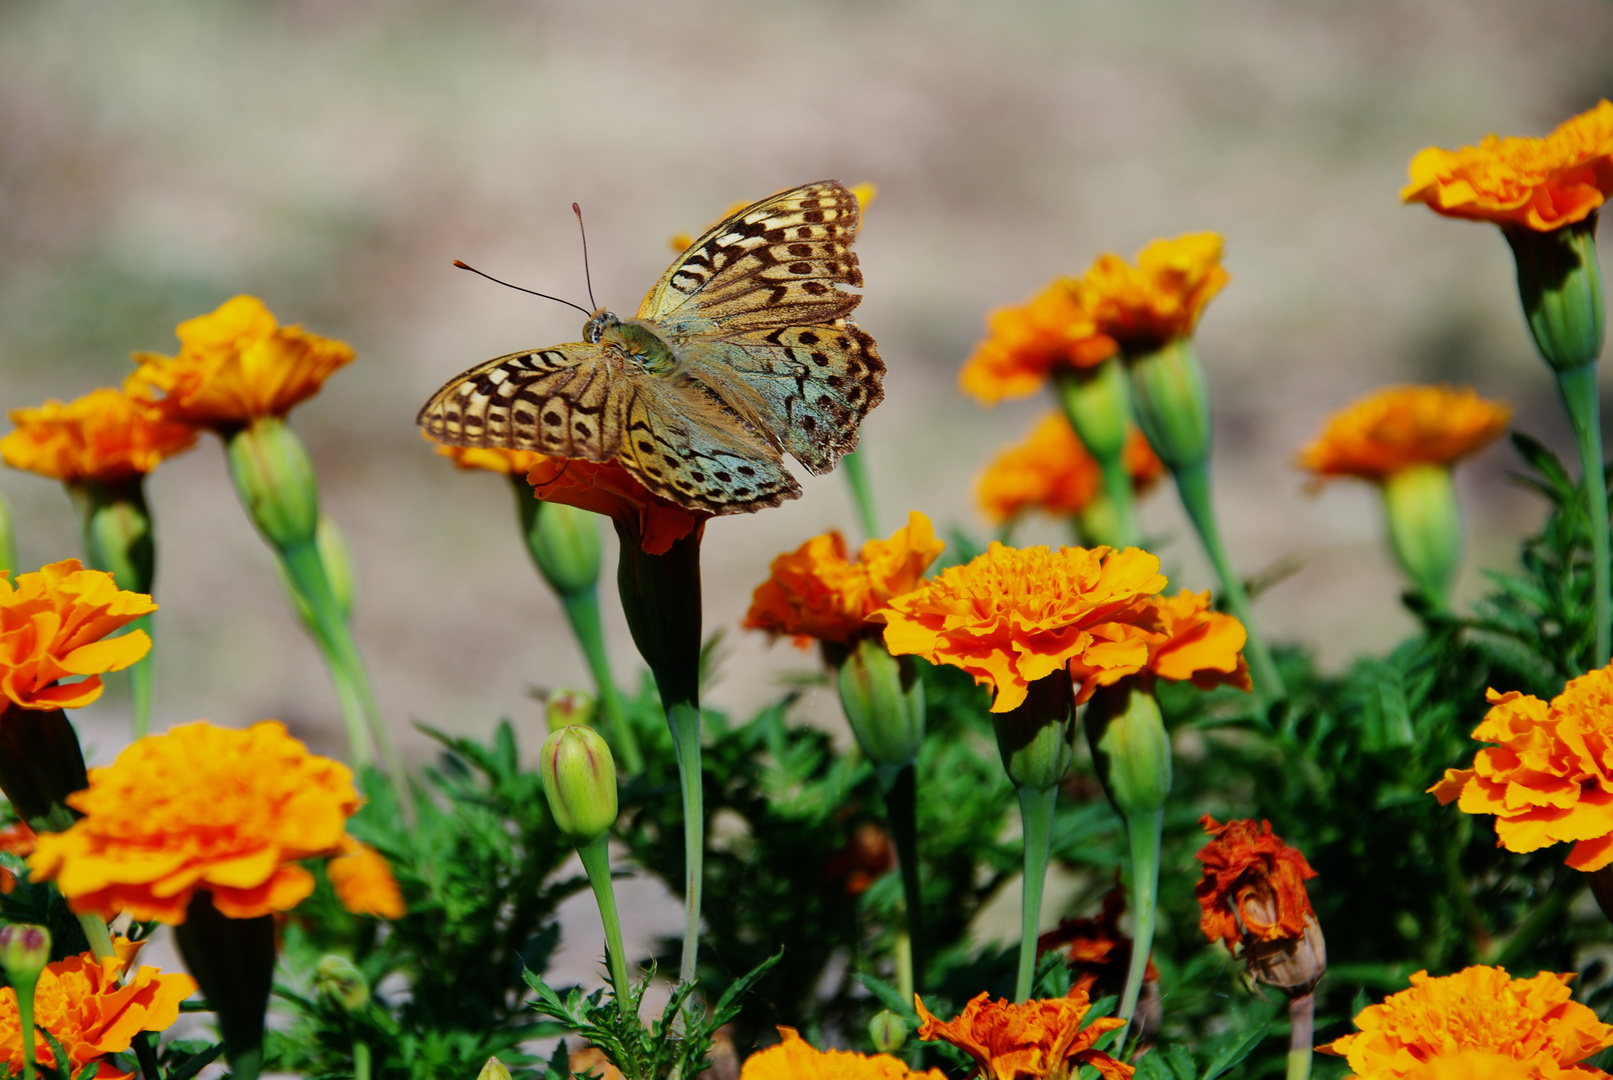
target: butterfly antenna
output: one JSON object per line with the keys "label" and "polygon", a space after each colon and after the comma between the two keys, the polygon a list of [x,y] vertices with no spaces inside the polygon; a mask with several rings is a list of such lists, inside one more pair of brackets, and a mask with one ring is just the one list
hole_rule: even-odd
{"label": "butterfly antenna", "polygon": [[586,315],[592,316],[591,311],[566,300],[509,283],[485,273],[457,259],[452,261],[455,267],[474,273],[498,284],[539,297],[552,300],[572,307]]}
{"label": "butterfly antenna", "polygon": [[579,204],[574,201],[572,208],[577,218],[582,239],[585,269],[585,282],[587,286],[591,304],[596,310],[598,306],[594,299],[591,286],[591,276],[589,270],[589,264],[585,229]]}

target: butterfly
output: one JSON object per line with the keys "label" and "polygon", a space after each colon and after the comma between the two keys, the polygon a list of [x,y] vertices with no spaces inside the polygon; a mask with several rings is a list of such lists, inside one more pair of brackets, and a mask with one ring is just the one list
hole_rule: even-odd
{"label": "butterfly", "polygon": [[719,515],[755,511],[800,496],[800,486],[783,464],[786,452],[813,474],[825,473],[857,445],[859,423],[882,398],[883,365],[873,339],[849,318],[862,296],[838,288],[864,282],[852,247],[861,214],[857,197],[838,181],[820,181],[774,195],[735,212],[700,237],[672,263],[629,320],[602,308],[589,315],[582,341],[515,353],[484,362],[448,382],[422,408],[416,420],[433,439],[451,445],[513,448],[596,462],[617,461],[651,492],[693,511]]}

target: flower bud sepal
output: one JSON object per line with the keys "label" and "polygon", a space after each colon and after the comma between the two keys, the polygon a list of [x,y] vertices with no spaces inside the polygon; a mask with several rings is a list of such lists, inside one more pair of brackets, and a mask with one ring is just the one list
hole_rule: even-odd
{"label": "flower bud sepal", "polygon": [[1405,468],[1388,477],[1382,486],[1387,522],[1392,547],[1398,561],[1415,588],[1439,610],[1449,609],[1451,590],[1460,568],[1466,539],[1451,470],[1447,466],[1424,464]]}
{"label": "flower bud sepal", "polygon": [[1594,212],[1581,221],[1546,232],[1517,226],[1502,229],[1515,255],[1520,298],[1531,335],[1543,359],[1557,371],[1566,371],[1599,359],[1604,339],[1605,299],[1594,238],[1599,216]]}
{"label": "flower bud sepal", "polygon": [[1104,511],[1083,516],[1079,526],[1092,542],[1121,549],[1141,545],[1141,528],[1136,516],[1134,483],[1124,459],[1130,423],[1133,415],[1132,398],[1125,362],[1117,355],[1090,369],[1059,367],[1054,372],[1055,384],[1063,410],[1078,438],[1099,465],[1103,479]]}
{"label": "flower bud sepal", "polygon": [[1203,369],[1190,337],[1181,335],[1147,352],[1128,353],[1126,360],[1131,375],[1133,403],[1137,421],[1159,458],[1175,473],[1207,461],[1211,451],[1212,417]]}
{"label": "flower bud sepal", "polygon": [[923,684],[918,675],[918,659],[912,655],[892,656],[878,635],[862,636],[848,648],[824,642],[824,655],[834,669],[843,710],[862,751],[877,766],[901,767],[913,762],[924,739],[926,714]]}
{"label": "flower bud sepal", "polygon": [[512,476],[523,533],[531,557],[542,575],[561,597],[596,589],[601,567],[601,549],[597,515],[565,504],[541,501],[534,497],[533,489],[523,476]]}
{"label": "flower bud sepal", "polygon": [[19,816],[37,831],[64,831],[77,816],[65,804],[66,796],[89,786],[85,764],[77,734],[63,711],[26,709],[0,698],[0,788]]}
{"label": "flower bud sepal", "polygon": [[559,831],[579,849],[608,834],[617,817],[618,799],[615,765],[609,747],[598,733],[585,725],[573,724],[560,727],[549,735],[540,750],[539,773],[544,792]]}
{"label": "flower bud sepal", "polygon": [[237,492],[255,526],[272,545],[280,549],[314,540],[319,514],[318,486],[311,461],[302,442],[280,416],[263,416],[228,436],[225,451]]}
{"label": "flower bud sepal", "polygon": [[276,954],[274,917],[271,913],[250,919],[228,918],[217,910],[208,891],[196,891],[187,908],[185,921],[174,928],[174,937],[183,960],[217,1017],[232,1075],[240,1080],[255,1080],[262,1066],[265,1014],[272,985]]}
{"label": "flower bud sepal", "polygon": [[[88,481],[68,485],[69,493],[79,511],[85,562],[91,568],[111,573],[120,590],[149,594],[153,591],[155,552],[153,528],[144,488],[145,474],[136,474],[117,481]],[[153,652],[149,652],[128,669],[135,738],[147,733],[151,708]],[[144,615],[129,625],[152,635],[152,615]]]}

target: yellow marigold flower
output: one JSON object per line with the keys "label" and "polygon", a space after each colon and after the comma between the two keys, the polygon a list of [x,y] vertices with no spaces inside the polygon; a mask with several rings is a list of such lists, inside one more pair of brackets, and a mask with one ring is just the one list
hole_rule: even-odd
{"label": "yellow marigold flower", "polygon": [[863,633],[881,628],[869,618],[894,597],[915,589],[943,547],[926,515],[913,511],[907,524],[887,540],[870,540],[863,545],[856,562],[848,561],[846,541],[837,530],[812,538],[794,551],[775,557],[770,567],[770,578],[757,587],[743,626],[775,635],[794,635],[796,644],[805,647],[812,638],[844,645]]}
{"label": "yellow marigold flower", "polygon": [[1477,147],[1464,147],[1454,152],[1431,146],[1419,152],[1409,164],[1409,184],[1401,191],[1402,202],[1422,201],[1439,214],[1546,232],[1584,220],[1599,208],[1613,188],[1613,103],[1603,100],[1590,110],[1564,122],[1545,138],[1487,136]]}
{"label": "yellow marigold flower", "polygon": [[423,438],[432,443],[436,453],[450,460],[461,469],[481,469],[505,475],[524,477],[547,458],[538,452],[500,448],[488,448],[440,445],[422,430]]}
{"label": "yellow marigold flower", "polygon": [[169,418],[165,409],[145,396],[137,380],[129,379],[122,390],[102,387],[69,403],[52,400],[37,408],[13,410],[9,415],[16,429],[0,440],[0,456],[6,464],[67,483],[122,481],[152,471],[163,459],[190,449],[197,437],[194,429]]}
{"label": "yellow marigold flower", "polygon": [[1105,1080],[1125,1080],[1133,1075],[1133,1067],[1118,1061],[1093,1047],[1101,1035],[1126,1025],[1126,1021],[1112,1017],[1096,1018],[1083,1029],[1081,1024],[1090,1008],[1086,990],[1079,986],[1068,997],[1011,1004],[1006,1001],[990,1001],[987,992],[973,998],[953,1022],[943,1022],[929,1012],[915,995],[915,1006],[923,1022],[918,1034],[922,1040],[942,1040],[968,1053],[980,1065],[981,1075],[996,1080],[1046,1080],[1074,1075],[1072,1064],[1093,1066]]}
{"label": "yellow marigold flower", "polygon": [[630,522],[641,540],[642,551],[654,555],[666,554],[673,543],[704,527],[710,515],[686,509],[649,491],[621,465],[614,461],[601,463],[542,455],[526,476],[538,499],[560,503]]}
{"label": "yellow marigold flower", "polygon": [[291,909],[311,892],[315,880],[297,861],[351,850],[344,823],[361,804],[346,765],[311,753],[277,721],[263,721],[242,732],[199,721],[138,740],[122,752],[111,767],[89,770],[89,787],[68,797],[68,804],[85,815],[65,832],[42,834],[29,864],[34,880],[54,881],[74,911],[180,924],[195,891],[208,891],[221,914],[242,919]]}
{"label": "yellow marigold flower", "polygon": [[896,598],[873,618],[886,621],[885,642],[892,655],[916,654],[933,663],[958,666],[995,691],[992,713],[1009,712],[1026,700],[1029,683],[1050,675],[1075,658],[1094,670],[1144,663],[1147,657],[1146,630],[1129,623],[1151,615],[1148,599],[1166,586],[1157,557],[1140,549],[1009,547],[993,542],[987,552],[964,565],[951,567],[910,593]]}
{"label": "yellow marigold flower", "polygon": [[1613,863],[1613,783],[1602,750],[1613,737],[1613,665],[1575,678],[1549,703],[1518,692],[1486,692],[1492,707],[1471,738],[1499,745],[1479,750],[1470,769],[1447,769],[1443,779],[1429,789],[1444,805],[1456,800],[1461,812],[1495,815],[1498,845],[1522,854],[1559,842],[1576,842],[1565,863],[1588,873]]}
{"label": "yellow marigold flower", "polygon": [[1224,237],[1212,232],[1185,234],[1173,239],[1156,239],[1137,253],[1135,267],[1114,253],[1101,254],[1077,285],[1083,307],[1089,312],[1097,332],[1113,338],[1129,353],[1151,352],[1173,339],[1190,335],[1206,305],[1231,279],[1220,263]]}
{"label": "yellow marigold flower", "polygon": [[1092,368],[1116,352],[1116,341],[1100,332],[1079,298],[1073,281],[1058,278],[1024,305],[998,308],[988,316],[988,337],[979,343],[959,374],[959,388],[984,404],[993,405],[1002,399],[1026,396],[1038,391],[1057,367]]}
{"label": "yellow marigold flower", "polygon": [[399,888],[386,859],[371,846],[353,841],[349,852],[332,859],[327,865],[327,873],[342,905],[355,914],[375,916],[391,920],[402,918],[406,913],[406,908]]}
{"label": "yellow marigold flower", "polygon": [[[1102,471],[1062,413],[1054,411],[1046,414],[1026,440],[1003,451],[989,464],[977,483],[978,502],[986,516],[995,523],[1009,522],[1031,508],[1066,518],[1085,509],[1102,487]],[[1131,427],[1123,455],[1137,493],[1142,494],[1163,475],[1164,467],[1138,428]]]}
{"label": "yellow marigold flower", "polygon": [[1433,978],[1424,971],[1411,975],[1411,987],[1362,1010],[1353,1021],[1359,1030],[1318,1049],[1346,1057],[1353,1074],[1363,1080],[1532,1080],[1548,1078],[1606,1079],[1609,1074],[1577,1063],[1613,1044],[1613,1028],[1601,1022],[1589,1007],[1572,1001],[1568,983],[1574,975],[1543,972],[1530,979],[1513,978],[1501,967],[1473,966],[1449,976]]}
{"label": "yellow marigold flower", "polygon": [[[115,1067],[104,1055],[127,1052],[138,1032],[165,1030],[177,1020],[180,1003],[197,991],[196,981],[186,973],[160,974],[157,968],[143,965],[120,983],[120,975],[144,943],[119,938],[114,941],[115,956],[97,962],[89,952],[47,965],[41,974],[34,993],[34,1023],[55,1037],[68,1057],[66,1073],[74,1074],[98,1060],[97,1080],[125,1080],[132,1075]],[[8,1075],[21,1075],[24,1063],[21,1023],[15,989],[0,989],[0,1062],[6,1063]],[[49,1042],[37,1030],[33,1037],[36,1060],[47,1067],[59,1067]]]}
{"label": "yellow marigold flower", "polygon": [[1150,601],[1127,621],[1139,632],[1147,654],[1137,656],[1133,662],[1119,664],[1106,655],[1097,665],[1074,658],[1070,664],[1071,676],[1078,688],[1078,700],[1085,700],[1096,687],[1112,685],[1124,677],[1142,672],[1172,681],[1191,681],[1204,690],[1227,684],[1249,692],[1252,688],[1248,667],[1242,651],[1247,641],[1247,631],[1236,617],[1212,610],[1210,592],[1195,593],[1184,589],[1174,597],[1161,597]]}
{"label": "yellow marigold flower", "polygon": [[180,323],[176,331],[181,347],[177,357],[137,352],[138,378],[165,393],[163,404],[174,418],[194,426],[229,432],[264,416],[285,416],[295,405],[317,393],[328,376],[354,359],[354,351],[345,343],[310,333],[297,326],[282,327],[260,299],[242,295],[227,301],[212,313]]}
{"label": "yellow marigold flower", "polygon": [[911,1077],[920,1077],[926,1080],[944,1080],[944,1074],[935,1068],[921,1073],[912,1070],[897,1058],[884,1054],[870,1056],[846,1051],[819,1051],[801,1038],[795,1029],[780,1026],[781,1043],[751,1055],[746,1061],[740,1074],[740,1080],[906,1080]]}
{"label": "yellow marigold flower", "polygon": [[1378,482],[1414,465],[1446,466],[1481,449],[1505,431],[1513,413],[1509,405],[1479,397],[1470,387],[1396,385],[1371,393],[1331,416],[1315,440],[1300,453],[1299,464],[1320,479],[1347,475]]}
{"label": "yellow marigold flower", "polygon": [[[139,629],[111,639],[106,636],[158,608],[148,595],[118,590],[110,573],[84,569],[77,559],[69,559],[18,576],[14,583],[0,570],[0,692],[9,703],[23,708],[47,710],[81,707],[97,699],[102,691],[101,672],[124,670],[148,653],[152,641]],[[79,681],[64,685],[57,681],[72,676],[87,676]]]}

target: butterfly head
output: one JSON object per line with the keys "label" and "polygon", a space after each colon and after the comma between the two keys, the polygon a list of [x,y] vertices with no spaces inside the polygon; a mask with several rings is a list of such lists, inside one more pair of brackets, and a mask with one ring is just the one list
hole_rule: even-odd
{"label": "butterfly head", "polygon": [[583,333],[585,341],[591,344],[597,344],[605,338],[608,332],[620,326],[622,322],[615,314],[601,307],[593,313],[585,324]]}

